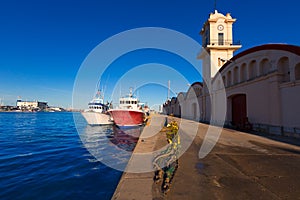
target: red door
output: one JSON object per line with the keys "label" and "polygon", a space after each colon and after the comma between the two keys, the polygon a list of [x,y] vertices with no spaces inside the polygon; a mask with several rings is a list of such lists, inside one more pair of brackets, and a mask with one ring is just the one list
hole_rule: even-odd
{"label": "red door", "polygon": [[238,128],[242,128],[244,124],[244,122],[247,116],[246,99],[246,95],[244,94],[240,94],[235,96],[232,98],[232,119],[233,125],[237,126]]}

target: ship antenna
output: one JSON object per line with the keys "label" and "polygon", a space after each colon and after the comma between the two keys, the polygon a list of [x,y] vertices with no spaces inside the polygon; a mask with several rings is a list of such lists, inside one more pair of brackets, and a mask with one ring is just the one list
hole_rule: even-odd
{"label": "ship antenna", "polygon": [[96,86],[96,91],[98,92],[100,89],[100,81],[102,80],[99,79]]}
{"label": "ship antenna", "polygon": [[132,97],[132,89],[134,88],[130,87],[130,92],[129,96]]}
{"label": "ship antenna", "polygon": [[108,76],[105,82],[104,87],[102,93],[103,91],[103,99],[104,101],[104,96],[106,91],[107,85],[107,83],[110,77],[110,74],[108,74]]}
{"label": "ship antenna", "polygon": [[101,98],[101,90],[98,89],[96,94],[96,98]]}

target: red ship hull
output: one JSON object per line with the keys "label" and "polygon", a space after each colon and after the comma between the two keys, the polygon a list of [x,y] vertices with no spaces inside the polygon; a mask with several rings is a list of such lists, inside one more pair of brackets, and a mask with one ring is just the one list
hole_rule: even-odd
{"label": "red ship hull", "polygon": [[144,113],[143,111],[128,109],[110,109],[112,110],[108,110],[113,119],[115,124],[119,126],[135,126],[142,125],[144,121]]}

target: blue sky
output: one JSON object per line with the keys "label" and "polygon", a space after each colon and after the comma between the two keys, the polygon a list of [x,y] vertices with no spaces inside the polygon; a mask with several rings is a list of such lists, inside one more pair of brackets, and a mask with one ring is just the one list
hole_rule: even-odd
{"label": "blue sky", "polygon": [[[72,91],[77,72],[88,54],[100,43],[114,35],[127,30],[142,27],[161,27],[175,30],[187,35],[201,44],[199,33],[210,12],[214,10],[214,0],[200,1],[193,0],[183,1],[176,0],[171,1],[167,0],[163,1],[154,0],[148,1],[127,0],[63,1],[54,0],[32,1],[16,1],[12,0],[0,2],[0,97],[5,104],[13,105],[17,97],[21,96],[23,100],[43,100],[48,101],[50,105],[69,107],[72,103]],[[237,21],[234,25],[234,40],[240,40],[243,46],[236,54],[251,47],[267,43],[286,43],[300,46],[298,19],[299,15],[299,2],[295,0],[277,1],[262,1],[256,0],[246,1],[218,0],[217,5],[218,11],[224,14],[230,12]],[[148,49],[148,50],[132,52],[122,56],[112,64],[118,67],[111,67],[111,71],[100,81],[106,85],[106,97],[111,98],[113,87],[122,75],[121,65],[125,67],[124,72],[132,66],[150,63],[159,63],[184,72],[188,64],[170,53],[162,51]],[[175,74],[167,77],[165,73],[153,73],[164,86],[156,84],[145,85],[139,94],[142,100],[151,104],[163,103],[167,96],[167,80],[171,80],[171,86],[174,96],[178,92],[187,90],[187,84],[202,79],[192,70],[187,70],[184,75],[186,80],[177,79]],[[124,84],[122,95],[128,91],[128,85]]]}

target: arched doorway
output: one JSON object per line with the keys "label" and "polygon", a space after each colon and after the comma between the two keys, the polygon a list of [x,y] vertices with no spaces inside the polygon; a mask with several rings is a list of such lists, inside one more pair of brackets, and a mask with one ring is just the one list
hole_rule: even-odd
{"label": "arched doorway", "polygon": [[192,105],[193,119],[194,120],[198,119],[197,118],[197,107],[196,103],[193,103]]}
{"label": "arched doorway", "polygon": [[179,116],[177,117],[181,118],[181,106],[179,104]]}
{"label": "arched doorway", "polygon": [[243,128],[245,121],[247,117],[247,112],[246,99],[246,95],[244,94],[239,94],[232,97],[232,123],[235,127],[239,128]]}

